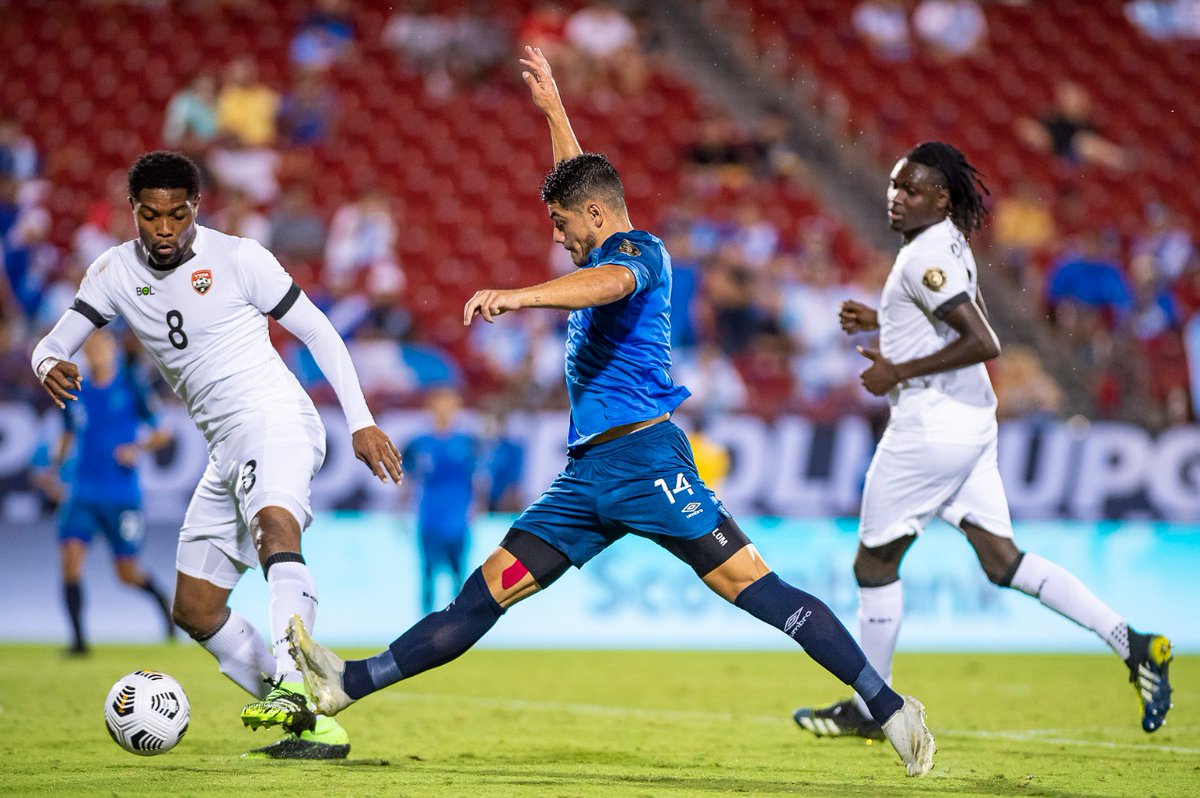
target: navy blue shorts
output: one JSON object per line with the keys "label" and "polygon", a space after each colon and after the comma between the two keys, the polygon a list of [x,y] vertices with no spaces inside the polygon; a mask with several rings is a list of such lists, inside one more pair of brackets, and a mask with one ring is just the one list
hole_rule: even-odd
{"label": "navy blue shorts", "polygon": [[69,501],[62,511],[59,528],[59,541],[70,539],[79,540],[89,545],[95,532],[99,531],[106,537],[116,557],[131,557],[136,555],[140,549],[145,533],[142,515],[137,506],[107,504],[78,501]]}
{"label": "navy blue shorts", "polygon": [[698,477],[689,442],[681,429],[668,420],[605,443],[571,450],[567,465],[544,493],[514,522],[513,527],[535,535],[566,555],[578,568],[629,532],[652,540],[664,538],[691,540],[709,534],[729,515],[715,495]]}

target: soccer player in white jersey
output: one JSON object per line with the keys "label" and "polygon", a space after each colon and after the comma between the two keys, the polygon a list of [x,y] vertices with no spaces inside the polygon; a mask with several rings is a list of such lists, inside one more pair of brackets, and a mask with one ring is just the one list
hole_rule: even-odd
{"label": "soccer player in white jersey", "polygon": [[[1170,642],[1165,636],[1138,633],[1065,568],[1016,547],[1005,493],[998,469],[996,401],[984,363],[1001,352],[977,285],[978,271],[966,237],[981,227],[986,186],[959,150],[942,142],[925,142],[912,149],[892,170],[887,196],[890,228],[902,234],[902,247],[884,287],[879,312],[855,300],[842,303],[839,322],[846,333],[880,330],[879,351],[859,348],[872,363],[861,375],[863,385],[873,394],[889,398],[890,419],[867,472],[860,519],[860,542],[853,570],[859,587],[860,644],[872,665],[889,682],[902,613],[901,558],[935,515],[962,530],[991,583],[1016,589],[1100,636],[1125,662],[1142,704],[1142,727],[1151,733],[1161,726],[1170,707]],[[879,726],[856,700],[847,699],[824,709],[797,709],[795,722],[819,736],[854,735],[882,739]]]}
{"label": "soccer player in white jersey", "polygon": [[[88,268],[75,302],[34,350],[32,364],[40,381],[61,408],[81,386],[80,372],[70,359],[93,331],[120,315],[138,337],[207,440],[210,460],[187,510],[179,537],[173,619],[218,660],[220,671],[258,699],[241,710],[243,722],[249,727],[284,725],[285,737],[251,753],[285,759],[342,758],[349,752],[349,737],[335,720],[306,712],[302,683],[286,642],[286,623],[295,613],[311,624],[316,614],[316,588],[301,553],[301,532],[312,521],[308,487],[325,456],[325,430],[311,401],[268,341],[268,315],[304,342],[336,393],[346,415],[356,456],[382,481],[401,482],[400,453],[373,421],[346,347],[328,320],[309,300],[271,254],[254,240],[230,236],[198,225],[199,175],[196,165],[182,154],[158,151],[141,155],[129,171],[129,198],[139,237],[107,251]],[[270,649],[256,629],[228,606],[228,597],[244,572],[261,564],[269,587]]]}

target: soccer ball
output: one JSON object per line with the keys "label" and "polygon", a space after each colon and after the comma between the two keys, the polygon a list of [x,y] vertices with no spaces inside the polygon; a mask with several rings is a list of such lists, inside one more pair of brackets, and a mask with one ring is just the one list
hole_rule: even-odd
{"label": "soccer ball", "polygon": [[123,677],[114,684],[108,694],[105,705],[105,724],[114,741],[131,753],[144,756],[161,754],[173,748],[183,737],[188,728],[190,713],[188,700],[181,686],[174,678],[155,670],[138,670]]}

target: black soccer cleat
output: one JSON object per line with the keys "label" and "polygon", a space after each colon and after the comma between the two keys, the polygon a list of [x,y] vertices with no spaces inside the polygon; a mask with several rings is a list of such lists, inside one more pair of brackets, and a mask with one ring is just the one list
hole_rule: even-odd
{"label": "black soccer cleat", "polygon": [[797,725],[819,737],[855,736],[873,740],[884,740],[885,735],[881,725],[872,718],[861,712],[853,699],[846,699],[823,709],[802,708],[795,711],[793,717]]}
{"label": "black soccer cleat", "polygon": [[1173,658],[1169,639],[1164,636],[1152,634],[1145,635],[1130,631],[1130,657],[1127,663],[1130,670],[1130,681],[1134,685],[1143,708],[1142,727],[1145,732],[1152,733],[1162,726],[1171,707],[1172,690],[1169,680],[1169,665]]}

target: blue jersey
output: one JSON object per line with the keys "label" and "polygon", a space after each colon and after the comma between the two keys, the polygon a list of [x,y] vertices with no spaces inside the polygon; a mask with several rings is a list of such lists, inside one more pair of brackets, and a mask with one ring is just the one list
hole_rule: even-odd
{"label": "blue jersey", "polygon": [[423,534],[430,534],[446,537],[459,537],[466,534],[468,514],[473,497],[474,480],[479,452],[475,439],[462,433],[420,435],[410,443],[403,457],[405,474],[419,482],[420,494],[418,513],[418,525]]}
{"label": "blue jersey", "polygon": [[156,421],[147,403],[145,391],[130,372],[122,368],[118,370],[109,384],[102,386],[85,379],[76,402],[68,402],[65,427],[75,435],[73,453],[64,470],[64,479],[70,501],[135,507],[140,505],[141,498],[136,469],[122,465],[116,460],[115,451],[119,446],[136,442],[140,424],[154,425]]}
{"label": "blue jersey", "polygon": [[691,394],[686,388],[674,385],[670,375],[672,263],[662,241],[647,232],[635,230],[613,235],[589,255],[585,269],[611,263],[629,268],[636,280],[635,290],[627,297],[607,305],[573,311],[569,317],[566,362],[566,381],[572,409],[568,446],[580,445],[612,427],[651,419],[674,410]]}

